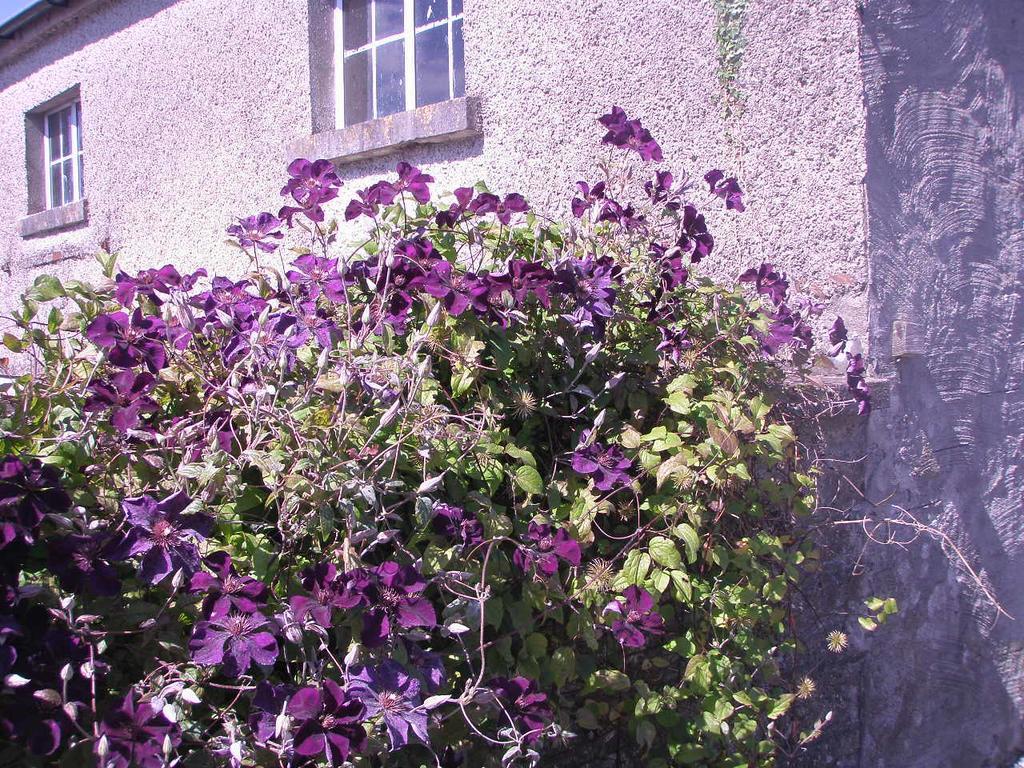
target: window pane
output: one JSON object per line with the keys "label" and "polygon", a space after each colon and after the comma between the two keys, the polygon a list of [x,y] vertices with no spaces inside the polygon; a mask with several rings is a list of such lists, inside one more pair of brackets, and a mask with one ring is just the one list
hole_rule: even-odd
{"label": "window pane", "polygon": [[75,199],[74,190],[73,165],[73,160],[68,159],[62,163],[62,181],[63,197],[62,204],[67,204],[71,202]]}
{"label": "window pane", "polygon": [[415,23],[417,27],[442,19],[447,17],[447,0],[415,0]]}
{"label": "window pane", "polygon": [[344,50],[354,50],[367,44],[370,39],[370,0],[345,0],[343,7],[343,24]]}
{"label": "window pane", "polygon": [[82,151],[83,146],[82,139],[82,112],[80,103],[76,103],[73,108],[74,110],[76,123],[75,127],[78,151]]}
{"label": "window pane", "polygon": [[81,199],[84,198],[84,174],[83,155],[80,153],[77,160],[78,164],[78,190],[77,199]]}
{"label": "window pane", "polygon": [[54,114],[47,117],[47,133],[49,145],[49,159],[54,160],[61,157],[60,138],[60,120],[58,114]]}
{"label": "window pane", "polygon": [[452,15],[455,16],[461,14],[463,11],[463,0],[452,0]]}
{"label": "window pane", "polygon": [[405,107],[405,88],[404,43],[401,39],[377,48],[376,77],[377,117],[380,117],[403,111]]}
{"label": "window pane", "polygon": [[375,6],[376,10],[376,20],[375,39],[378,40],[402,32],[404,27],[404,0],[376,0]]}
{"label": "window pane", "polygon": [[55,163],[50,166],[50,195],[49,208],[59,207],[61,204],[62,187],[61,176],[61,163]]}
{"label": "window pane", "polygon": [[370,51],[364,51],[345,58],[344,69],[344,113],[346,125],[351,125],[369,120],[372,116],[371,105]]}
{"label": "window pane", "polygon": [[448,33],[447,24],[416,34],[416,99],[417,107],[449,99],[448,54]]}
{"label": "window pane", "polygon": [[454,21],[452,27],[453,31],[452,50],[453,76],[453,96],[457,98],[465,95],[465,68],[463,34],[463,23],[461,19]]}

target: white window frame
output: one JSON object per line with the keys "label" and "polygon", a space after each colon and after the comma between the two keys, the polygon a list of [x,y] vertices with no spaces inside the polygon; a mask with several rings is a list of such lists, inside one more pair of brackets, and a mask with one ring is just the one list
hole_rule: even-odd
{"label": "white window frame", "polygon": [[[81,136],[81,100],[76,100],[43,114],[43,129],[45,182],[45,209],[50,210],[79,201],[85,196],[81,176],[81,167],[83,154]],[[58,158],[54,158],[51,151],[50,118],[71,109],[71,154],[63,154]],[[63,201],[63,188],[60,205],[54,204],[54,191],[52,187],[52,170],[54,165],[62,164],[68,160],[72,160],[72,199]],[[63,179],[63,167],[60,175]]]}
{"label": "white window frame", "polygon": [[404,41],[405,111],[416,109],[415,76],[415,34],[443,26],[448,26],[448,100],[455,98],[454,46],[454,22],[464,20],[464,10],[453,17],[452,12],[453,0],[447,0],[447,17],[417,27],[415,21],[415,0],[404,0],[404,27],[401,32],[376,40],[376,0],[369,0],[370,36],[368,44],[347,52],[344,47],[344,0],[335,0],[334,27],[335,49],[334,53],[336,125],[340,127],[349,127],[345,120],[345,59],[356,54],[369,51],[371,101],[370,120],[377,118],[377,52],[381,46],[400,40]]}

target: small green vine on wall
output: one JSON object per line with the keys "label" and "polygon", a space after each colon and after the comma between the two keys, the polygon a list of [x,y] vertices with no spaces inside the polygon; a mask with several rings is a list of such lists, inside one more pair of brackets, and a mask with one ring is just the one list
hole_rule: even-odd
{"label": "small green vine on wall", "polygon": [[748,6],[749,0],[714,0],[716,11],[715,39],[718,47],[718,76],[724,92],[724,112],[726,118],[738,115],[742,110],[744,97],[739,85],[739,74],[746,43],[742,33],[743,24]]}

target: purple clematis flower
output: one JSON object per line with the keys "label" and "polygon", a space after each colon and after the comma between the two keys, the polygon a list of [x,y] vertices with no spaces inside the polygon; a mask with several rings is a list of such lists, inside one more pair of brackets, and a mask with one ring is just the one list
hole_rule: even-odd
{"label": "purple clematis flower", "polygon": [[830,355],[834,357],[844,350],[848,341],[848,331],[844,320],[841,316],[837,316],[829,331],[828,336],[829,343],[832,345]]}
{"label": "purple clematis flower", "polygon": [[71,508],[71,499],[61,486],[57,469],[43,464],[37,459],[30,460],[27,464],[13,456],[6,456],[0,462],[0,550],[13,542],[31,544],[45,515],[49,513],[64,514]]}
{"label": "purple clematis flower", "polygon": [[662,150],[649,131],[643,127],[639,120],[630,120],[624,111],[619,107],[613,106],[610,113],[602,116],[597,120],[608,130],[601,143],[636,151],[646,161],[659,161],[663,159]]}
{"label": "purple clematis flower", "polygon": [[397,181],[392,184],[396,197],[407,190],[418,203],[427,203],[431,199],[428,184],[433,182],[434,178],[406,162],[402,161],[397,164],[396,171],[399,177]]}
{"label": "purple clematis flower", "polygon": [[114,596],[121,592],[121,581],[114,566],[110,563],[112,538],[104,532],[97,532],[89,535],[69,535],[53,539],[48,542],[49,566],[64,589],[77,594],[86,593],[101,596]]}
{"label": "purple clematis flower", "polygon": [[365,705],[367,718],[381,717],[386,727],[393,750],[408,745],[410,729],[423,743],[428,743],[428,713],[421,708],[420,683],[407,673],[401,665],[390,659],[375,668],[365,667],[357,670],[350,678],[350,694]]}
{"label": "purple clematis flower", "polygon": [[265,253],[271,253],[278,249],[278,244],[270,241],[282,239],[284,235],[280,229],[282,221],[269,212],[262,212],[257,215],[238,219],[238,223],[227,228],[226,232],[237,240],[242,248],[255,248]]}
{"label": "purple clematis flower", "polygon": [[148,395],[156,387],[156,379],[151,373],[145,372],[137,374],[130,370],[123,370],[111,377],[109,382],[95,381],[88,388],[92,394],[84,401],[83,410],[87,412],[110,411],[110,423],[114,428],[123,433],[136,427],[139,423],[141,414],[159,412],[159,405]]}
{"label": "purple clematis flower", "polygon": [[318,257],[312,254],[305,254],[291,263],[298,270],[290,270],[285,274],[292,284],[299,286],[305,295],[312,299],[318,298],[322,290],[332,301],[344,301],[344,283],[337,271],[337,259],[330,259]]}
{"label": "purple clematis flower", "polygon": [[221,665],[223,673],[231,678],[246,674],[253,661],[262,666],[272,666],[278,657],[278,642],[272,633],[264,629],[268,623],[267,618],[258,613],[229,612],[225,614],[215,615],[209,620],[198,622],[195,626],[189,645],[193,661],[204,666]]}
{"label": "purple clematis flower", "polygon": [[654,180],[645,182],[644,189],[652,203],[656,204],[661,203],[666,203],[665,207],[674,210],[678,210],[679,206],[678,202],[670,202],[671,189],[674,182],[674,177],[672,173],[668,171],[657,171]]}
{"label": "purple clematis flower", "polygon": [[575,218],[581,218],[586,211],[590,210],[597,201],[604,199],[606,188],[605,182],[598,182],[591,187],[587,182],[582,181],[578,181],[576,185],[581,195],[573,198],[570,205],[572,213]]}
{"label": "purple clematis flower", "polygon": [[435,221],[438,227],[444,229],[453,229],[460,219],[466,214],[469,209],[474,193],[473,189],[468,187],[462,187],[454,190],[454,195],[456,199],[456,203],[450,205],[447,210],[438,212],[435,217]]}
{"label": "purple clematis flower", "polygon": [[622,646],[632,648],[641,648],[645,646],[648,636],[663,634],[664,618],[654,610],[654,600],[650,593],[638,586],[631,586],[624,591],[624,599],[610,602],[604,610],[618,615],[612,625],[612,632]]}
{"label": "purple clematis flower", "polygon": [[276,729],[277,717],[285,712],[288,700],[296,692],[293,687],[285,685],[276,685],[265,680],[256,683],[256,687],[252,700],[252,706],[248,720],[249,727],[258,742],[264,743],[274,738]]}
{"label": "purple clematis flower", "polygon": [[774,355],[784,346],[802,346],[808,349],[813,345],[812,330],[798,311],[793,310],[784,303],[778,306],[775,313],[771,317],[771,324],[767,333],[761,337],[762,348],[767,354]]}
{"label": "purple clematis flower", "polygon": [[245,280],[234,282],[224,277],[214,277],[210,290],[199,294],[192,299],[192,304],[202,309],[206,314],[206,321],[218,326],[233,324],[242,328],[248,328],[266,306],[267,302],[262,298],[249,293],[248,289],[252,287],[251,283]]}
{"label": "purple clematis flower", "polygon": [[124,558],[142,554],[139,577],[151,584],[156,584],[180,568],[188,578],[200,569],[200,558],[196,542],[204,540],[212,532],[213,518],[203,514],[181,515],[182,511],[192,502],[184,492],[178,492],[158,502],[149,495],[125,499],[122,503],[126,518],[131,526],[117,550],[119,556]]}
{"label": "purple clematis flower", "polygon": [[283,197],[290,196],[301,207],[284,206],[277,216],[292,226],[292,220],[295,214],[300,213],[313,222],[321,222],[325,219],[321,205],[336,198],[342,183],[338,177],[334,165],[330,161],[321,159],[314,162],[304,159],[296,159],[287,168],[291,177],[280,192]]}
{"label": "purple clematis flower", "polygon": [[689,277],[689,271],[683,260],[682,253],[679,247],[667,248],[659,243],[652,241],[649,245],[648,255],[659,264],[661,270],[660,279],[661,289],[658,294],[657,299],[661,297],[664,291],[669,291],[684,285]]}
{"label": "purple clematis flower", "polygon": [[159,269],[148,269],[140,271],[134,278],[122,271],[115,277],[115,297],[122,306],[129,307],[133,302],[137,294],[147,296],[157,307],[163,303],[158,294],[170,295],[175,289],[186,291],[191,290],[198,278],[206,276],[206,270],[202,269],[182,277],[173,265],[166,265]]}
{"label": "purple clematis flower", "polygon": [[592,477],[596,490],[609,491],[618,486],[626,486],[632,481],[629,472],[632,467],[632,462],[624,456],[620,447],[615,445],[609,447],[597,442],[590,442],[591,431],[587,430],[582,434],[580,442],[573,454],[571,463],[574,472]]}
{"label": "purple clematis flower", "polygon": [[395,624],[406,629],[417,627],[434,627],[437,623],[436,611],[430,601],[422,596],[427,583],[413,566],[402,566],[390,560],[374,568],[371,572],[375,578],[366,588],[365,593],[369,606],[363,617],[362,642],[369,647],[376,647],[387,641]]}
{"label": "purple clematis flower", "polygon": [[866,381],[866,370],[862,354],[849,355],[847,371],[847,385],[849,390],[858,404],[858,415],[868,415],[871,409],[870,400],[871,390]]}
{"label": "purple clematis flower", "polygon": [[531,293],[547,309],[550,305],[549,291],[554,281],[554,273],[542,264],[538,262],[531,262],[521,259],[512,259],[509,264],[505,273],[490,276],[490,282],[493,290],[510,292],[517,307],[525,305]]}
{"label": "purple clematis flower", "polygon": [[740,283],[754,283],[757,293],[768,296],[775,305],[780,305],[785,301],[789,286],[786,276],[775,271],[771,264],[764,262],[757,268],[750,268],[740,275],[739,279]]}
{"label": "purple clematis flower", "polygon": [[301,624],[310,619],[321,627],[327,628],[332,625],[331,615],[334,608],[346,610],[369,604],[367,594],[375,579],[369,570],[359,568],[339,574],[333,563],[321,563],[302,570],[302,584],[309,594],[292,596],[288,601],[296,620]]}
{"label": "purple clematis flower", "polygon": [[525,539],[535,545],[529,548],[518,547],[513,555],[513,561],[520,570],[528,572],[533,565],[542,576],[547,577],[555,575],[558,571],[558,560],[561,559],[573,566],[579,566],[581,557],[580,544],[570,536],[567,530],[561,528],[557,529],[550,525],[530,522]]}
{"label": "purple clematis flower", "polygon": [[536,682],[524,677],[516,677],[511,679],[503,678],[494,678],[488,682],[488,687],[492,689],[503,709],[502,719],[511,718],[515,727],[525,729],[524,740],[528,743],[535,743],[554,718],[547,695],[538,691]]}
{"label": "purple clematis flower", "polygon": [[446,261],[439,261],[434,265],[422,284],[422,289],[430,295],[440,300],[448,313],[454,316],[458,316],[469,307],[475,294],[481,288],[481,281],[475,274],[458,272],[452,264]]}
{"label": "purple clematis flower", "polygon": [[269,600],[269,589],[266,584],[249,576],[240,576],[233,565],[231,556],[227,552],[218,551],[207,556],[204,561],[214,573],[198,572],[192,575],[190,585],[190,593],[206,593],[202,606],[203,616],[208,619],[226,615],[232,610],[242,613],[257,613]]}
{"label": "purple clematis flower", "polygon": [[575,310],[566,318],[583,328],[592,329],[597,337],[602,338],[607,319],[613,316],[613,305],[616,298],[616,286],[622,269],[609,257],[595,259],[588,257],[584,259],[570,259],[560,265],[556,272],[556,278],[563,293],[575,299],[576,305]]}
{"label": "purple clematis flower", "polygon": [[435,516],[431,522],[432,529],[452,543],[461,544],[465,550],[476,546],[484,541],[484,528],[476,517],[466,512],[463,508],[442,503],[438,503],[434,509]]}
{"label": "purple clematis flower", "polygon": [[470,205],[470,209],[474,214],[479,215],[494,213],[499,221],[504,225],[509,225],[513,214],[524,213],[529,210],[529,206],[522,194],[514,193],[507,194],[504,200],[491,193],[481,193]]}
{"label": "purple clematis flower", "polygon": [[315,758],[323,754],[328,764],[335,766],[347,761],[351,753],[365,750],[367,746],[366,733],[361,724],[365,716],[365,706],[333,681],[324,679],[319,688],[309,686],[300,689],[288,700],[286,711],[293,721],[293,741],[295,754],[304,758]]}
{"label": "purple clematis flower", "polygon": [[[136,702],[130,692],[123,700],[121,706],[103,718],[98,727],[100,738],[94,745],[99,761],[98,768],[162,768],[165,764],[163,747],[166,740],[174,748],[181,743],[179,728],[148,702]],[[99,746],[105,743],[107,754],[105,758],[99,756]]]}
{"label": "purple clematis flower", "polygon": [[662,338],[656,349],[661,354],[676,363],[680,362],[684,353],[688,350],[692,348],[692,343],[688,338],[686,329],[674,329],[670,327],[663,326],[659,326],[659,332]]}
{"label": "purple clematis flower", "polygon": [[711,254],[714,246],[714,240],[707,228],[704,214],[699,214],[694,206],[686,205],[683,210],[680,234],[676,244],[683,253],[691,253],[691,263],[696,264]]}
{"label": "purple clematis flower", "polygon": [[137,307],[130,319],[126,313],[120,312],[98,316],[91,322],[86,331],[86,337],[97,346],[107,350],[110,363],[120,368],[132,368],[143,363],[149,368],[150,372],[155,373],[166,366],[166,350],[163,342],[166,338],[164,321],[154,316],[143,316],[141,309]]}
{"label": "purple clematis flower", "polygon": [[724,200],[728,209],[734,209],[742,213],[745,209],[742,198],[743,193],[735,176],[727,178],[721,170],[714,169],[705,174],[704,179],[709,184],[710,192]]}

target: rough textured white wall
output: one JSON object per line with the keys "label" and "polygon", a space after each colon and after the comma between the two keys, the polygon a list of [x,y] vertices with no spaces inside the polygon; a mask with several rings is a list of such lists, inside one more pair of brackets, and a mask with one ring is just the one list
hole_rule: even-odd
{"label": "rough textured white wall", "polygon": [[[738,172],[748,193],[749,209],[743,216],[714,215],[721,256],[708,267],[729,276],[748,263],[770,258],[807,282],[848,316],[852,328],[863,334],[866,273],[862,216],[863,126],[857,47],[857,20],[853,0],[751,1],[745,23],[746,49],[739,76],[746,103],[742,117],[723,121],[712,0],[589,0],[577,3],[549,3],[532,0],[467,0],[465,26],[468,93],[483,100],[483,139],[407,150],[393,157],[347,165],[341,169],[350,189],[359,188],[406,159],[434,172],[441,190],[484,178],[494,190],[524,192],[536,206],[565,213],[573,184],[590,173],[599,132],[594,118],[614,102],[643,119],[664,146],[667,164],[698,177],[714,165]],[[34,264],[68,275],[93,271],[88,254],[104,241],[122,252],[129,267],[170,261],[237,271],[245,266],[223,243],[223,229],[233,216],[278,207],[283,143],[310,131],[307,0],[256,0],[240,16],[237,4],[226,0],[140,0],[111,3],[0,73],[0,268],[0,278],[13,289],[0,298],[0,310],[37,273]],[[77,82],[82,82],[89,226],[52,236],[21,240],[15,221],[25,213],[23,112]],[[86,256],[50,265],[51,254],[77,252]]]}
{"label": "rough textured white wall", "polygon": [[[274,161],[284,143],[310,128],[306,1],[250,0],[243,9],[231,0],[134,0],[104,4],[79,22],[42,41],[23,56],[0,69],[0,270],[0,312],[11,307],[13,297],[42,270],[65,276],[97,276],[99,268],[91,256],[102,245],[123,252],[126,267],[160,265],[169,261],[238,270],[237,255],[223,245],[223,229],[233,216],[251,210],[258,201],[270,200],[280,188],[280,170]],[[18,235],[17,221],[27,213],[24,113],[79,82],[83,108],[86,196],[90,207],[87,226],[26,240]]]}

